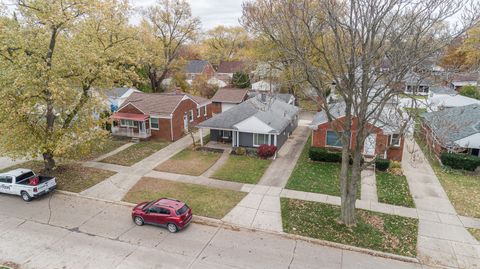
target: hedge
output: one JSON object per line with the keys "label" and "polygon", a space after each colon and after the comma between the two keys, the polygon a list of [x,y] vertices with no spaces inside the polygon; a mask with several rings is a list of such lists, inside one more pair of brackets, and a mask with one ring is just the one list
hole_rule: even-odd
{"label": "hedge", "polygon": [[342,153],[340,152],[331,152],[323,148],[310,147],[309,152],[309,156],[310,160],[314,161],[325,162],[336,162],[340,163],[342,160]]}
{"label": "hedge", "polygon": [[375,164],[376,171],[377,170],[381,171],[385,171],[389,168],[390,164],[390,161],[387,159],[376,159]]}
{"label": "hedge", "polygon": [[471,171],[475,171],[478,166],[479,168],[480,164],[480,157],[462,154],[448,153],[442,153],[440,158],[443,165],[447,166],[454,169],[459,169]]}

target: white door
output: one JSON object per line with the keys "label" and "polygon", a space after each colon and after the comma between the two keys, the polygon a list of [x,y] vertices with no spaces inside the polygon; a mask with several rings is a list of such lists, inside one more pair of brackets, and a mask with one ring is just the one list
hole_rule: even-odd
{"label": "white door", "polygon": [[139,132],[140,134],[144,134],[146,133],[146,129],[145,122],[139,122]]}
{"label": "white door", "polygon": [[188,129],[188,116],[186,115],[184,115],[184,129],[187,133]]}
{"label": "white door", "polygon": [[376,141],[376,134],[370,134],[365,140],[363,154],[369,156],[373,156],[375,155]]}
{"label": "white door", "polygon": [[12,185],[13,178],[10,176],[0,176],[0,193],[14,194],[13,183]]}

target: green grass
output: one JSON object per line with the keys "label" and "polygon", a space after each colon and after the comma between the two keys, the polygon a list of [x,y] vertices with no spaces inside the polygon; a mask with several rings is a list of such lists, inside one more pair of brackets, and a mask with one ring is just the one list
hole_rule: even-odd
{"label": "green grass", "polygon": [[52,171],[48,173],[44,171],[44,164],[40,161],[30,161],[25,163],[16,165],[2,170],[1,172],[3,172],[18,168],[26,168],[32,170],[37,174],[47,176],[52,176],[56,178],[57,188],[60,190],[68,191],[78,193],[91,187],[99,183],[109,177],[114,175],[114,172],[94,168],[84,167],[80,164],[76,163],[60,164]]}
{"label": "green grass", "polygon": [[181,174],[185,174],[195,176],[199,176],[201,175],[217,162],[221,155],[220,153],[204,151],[195,151],[191,149],[185,149],[174,156],[170,159],[161,164],[154,169],[160,171]]}
{"label": "green grass", "polygon": [[480,241],[480,229],[478,229],[468,228],[469,232],[479,241]]}
{"label": "green grass", "polygon": [[212,177],[218,179],[237,182],[244,183],[256,184],[260,179],[263,175],[266,170],[269,166],[271,162],[270,160],[266,160],[254,157],[244,156],[230,155],[226,163],[216,171]]}
{"label": "green grass", "polygon": [[104,141],[100,141],[102,142],[97,146],[89,153],[85,155],[85,156],[81,159],[86,161],[95,159],[103,155],[113,151],[118,148],[130,142],[126,139],[113,138],[109,138]]}
{"label": "green grass", "polygon": [[428,96],[418,95],[413,95],[413,94],[411,95],[402,93],[398,95],[400,96],[398,97],[403,98],[413,98],[419,100],[425,100],[429,97]]}
{"label": "green grass", "polygon": [[415,206],[414,201],[410,193],[408,183],[406,177],[402,175],[395,175],[390,173],[384,172],[377,172],[376,175],[377,191],[379,202],[383,203],[414,208]]}
{"label": "green grass", "polygon": [[340,196],[340,186],[339,177],[341,165],[338,163],[327,163],[310,161],[308,153],[311,146],[311,138],[309,138],[306,143],[303,149],[300,157],[292,173],[286,186],[287,189],[309,192],[321,193],[336,196]]}
{"label": "green grass", "polygon": [[416,140],[432,167],[439,180],[446,192],[451,202],[459,214],[465,216],[477,218],[480,218],[480,175],[475,175],[465,171],[457,170],[444,169],[441,165],[439,161],[426,145],[423,140],[417,137]]}
{"label": "green grass", "polygon": [[127,202],[136,203],[158,199],[163,197],[176,198],[188,204],[192,209],[193,214],[219,219],[223,218],[247,193],[237,191],[213,188],[201,185],[181,183],[157,179],[151,178],[142,178],[126,195],[123,200]]}
{"label": "green grass", "polygon": [[354,227],[347,227],[339,222],[340,211],[340,207],[321,203],[304,201],[285,198],[281,198],[281,206],[284,232],[290,233],[339,243],[412,257],[416,257],[416,250],[418,226],[418,220],[410,218],[384,214],[363,210],[356,209],[356,218],[357,222]]}
{"label": "green grass", "polygon": [[136,163],[142,160],[169,145],[169,142],[166,141],[151,140],[147,141],[142,141],[133,145],[122,151],[112,156],[106,158],[100,161],[102,162],[120,165],[127,166],[131,166]]}

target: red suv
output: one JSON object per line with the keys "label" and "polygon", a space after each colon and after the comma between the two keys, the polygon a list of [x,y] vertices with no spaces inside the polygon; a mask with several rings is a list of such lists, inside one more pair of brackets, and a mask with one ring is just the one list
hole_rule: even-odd
{"label": "red suv", "polygon": [[144,224],[151,224],[166,227],[170,232],[174,233],[186,227],[190,222],[192,218],[192,213],[190,208],[184,203],[178,200],[166,198],[162,198],[154,201],[141,203],[134,207],[132,211],[132,218],[135,223],[140,226]]}

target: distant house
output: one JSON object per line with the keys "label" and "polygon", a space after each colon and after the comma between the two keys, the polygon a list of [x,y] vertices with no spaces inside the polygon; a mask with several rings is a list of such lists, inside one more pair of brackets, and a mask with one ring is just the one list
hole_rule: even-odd
{"label": "distant house", "polygon": [[136,92],[140,92],[140,91],[134,88],[122,87],[120,88],[115,88],[106,92],[106,95],[108,99],[108,104],[112,112],[115,112],[123,103],[130,95]]}
{"label": "distant house", "polygon": [[190,84],[197,76],[204,75],[209,79],[214,76],[215,72],[214,68],[213,67],[208,61],[202,60],[190,60],[185,67],[185,71],[186,77],[187,82],[190,81]]}
{"label": "distant house", "polygon": [[245,63],[242,61],[221,61],[217,69],[216,76],[219,79],[225,81],[229,83],[232,80],[233,76],[236,72],[240,72],[245,71]]}
{"label": "distant house", "polygon": [[463,73],[455,74],[452,78],[450,84],[450,85],[454,90],[459,91],[462,87],[467,86],[478,86],[478,82],[480,78],[478,73],[472,72],[474,73]]}
{"label": "distant house", "polygon": [[210,137],[211,141],[218,141],[232,144],[232,147],[242,147],[253,148],[258,147],[263,144],[275,145],[279,148],[282,146],[298,125],[298,119],[299,109],[282,101],[282,100],[264,95],[259,95],[238,105],[199,124],[198,127],[202,129],[210,129]]}
{"label": "distant house", "polygon": [[188,128],[212,117],[211,102],[207,99],[201,97],[193,96],[179,91],[171,93],[152,94],[142,93],[133,93],[111,117],[113,121],[112,130],[112,134],[116,136],[136,137],[144,139],[152,137],[174,141],[182,137]]}
{"label": "distant house", "polygon": [[212,98],[212,110],[213,114],[218,114],[226,111],[248,99],[248,89],[224,88],[218,90]]}
{"label": "distant house", "polygon": [[260,81],[253,83],[251,86],[252,91],[263,92],[277,92],[280,88],[281,87],[277,84],[268,80],[260,80]]}
{"label": "distant house", "polygon": [[433,83],[427,78],[423,77],[418,74],[414,72],[410,72],[405,75],[404,81],[403,79],[404,88],[404,92],[405,94],[414,95],[420,95],[424,96],[429,94],[430,89]]}
{"label": "distant house", "polygon": [[[401,131],[401,126],[398,126],[402,120],[400,115],[393,106],[384,108],[385,113],[382,113],[382,118],[373,124],[368,123],[371,134],[366,138],[363,150],[363,154],[368,157],[378,157],[398,161],[402,160],[404,141],[404,137]],[[353,118],[352,130],[341,130],[342,122],[345,117],[345,102],[339,102],[332,105],[329,110],[334,120],[330,123],[325,112],[325,111],[318,112],[309,126],[313,130],[312,137],[312,146],[322,148],[333,150],[339,150],[343,147],[340,138],[340,134],[345,131],[350,133],[351,139],[351,148],[355,147],[355,142],[353,138],[356,136],[356,130],[358,123],[358,118]]]}
{"label": "distant house", "polygon": [[443,152],[461,152],[480,157],[480,104],[472,104],[466,106],[449,108],[434,112],[426,113],[422,115],[422,133],[425,138],[428,145],[438,156]]}
{"label": "distant house", "polygon": [[431,111],[435,111],[440,110],[447,108],[461,107],[473,104],[480,104],[480,100],[475,99],[458,94],[450,95],[442,95],[438,94],[428,99],[429,104],[428,105],[429,110]]}

